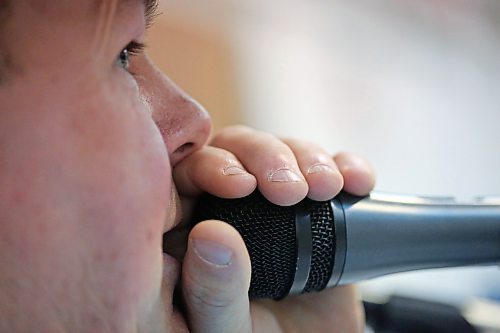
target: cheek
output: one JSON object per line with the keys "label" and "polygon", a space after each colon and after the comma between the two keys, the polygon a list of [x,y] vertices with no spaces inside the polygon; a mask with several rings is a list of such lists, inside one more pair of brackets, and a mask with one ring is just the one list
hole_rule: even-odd
{"label": "cheek", "polygon": [[148,112],[137,98],[131,96],[122,89],[101,87],[78,98],[54,101],[45,105],[37,103],[15,113],[1,125],[0,165],[2,189],[0,198],[4,208],[0,212],[0,218],[3,222],[0,238],[0,260],[12,262],[13,281],[29,281],[41,286],[36,292],[46,292],[65,305],[73,300],[76,309],[81,302],[81,297],[68,297],[67,292],[84,290],[91,299],[101,299],[117,311],[129,313],[130,307],[142,306],[160,293],[162,270],[162,232],[170,201],[171,175],[168,155],[162,139]]}
{"label": "cheek", "polygon": [[[84,146],[84,150],[88,148],[95,153],[89,161],[96,173],[92,172],[88,176],[98,178],[91,180],[99,182],[101,199],[108,204],[108,209],[112,207],[111,213],[116,213],[121,219],[113,219],[117,223],[131,229],[130,237],[138,237],[131,230],[135,230],[144,236],[146,246],[152,243],[156,246],[161,237],[161,233],[170,200],[171,174],[167,151],[160,133],[150,117],[149,112],[138,99],[129,99],[128,104],[126,96],[121,96],[124,103],[118,106],[113,104],[109,109],[115,108],[115,112],[110,112],[110,121],[103,122],[99,129],[95,124],[92,129],[94,140],[90,142],[90,147]],[[120,99],[119,95],[116,100]]]}
{"label": "cheek", "polygon": [[158,292],[161,284],[162,254],[161,248],[163,227],[167,215],[171,192],[171,174],[167,151],[161,136],[145,106],[132,90],[109,87],[103,88],[89,96],[99,96],[71,119],[67,127],[73,129],[64,135],[66,144],[65,153],[68,157],[66,170],[71,170],[64,182],[72,185],[67,194],[75,203],[80,225],[84,226],[79,235],[89,243],[82,244],[97,267],[95,274],[102,274],[103,287],[113,294],[118,290],[126,297],[138,300],[149,297]]}
{"label": "cheek", "polygon": [[168,212],[172,187],[170,165],[167,152],[163,140],[148,111],[138,98],[132,98],[112,90],[107,92],[98,105],[94,105],[74,123],[77,134],[73,166],[74,182],[80,182],[77,195],[84,204],[83,217],[94,227],[86,229],[86,235],[95,250],[92,256],[105,276],[113,275],[108,290],[115,293],[116,281],[120,281],[121,287],[129,292],[129,297],[136,299],[149,299],[159,292],[162,272],[162,253],[161,248],[163,228]]}

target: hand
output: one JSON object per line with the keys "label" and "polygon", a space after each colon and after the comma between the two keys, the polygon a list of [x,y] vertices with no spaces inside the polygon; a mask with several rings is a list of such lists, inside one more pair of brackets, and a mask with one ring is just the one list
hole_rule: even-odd
{"label": "hand", "polygon": [[[237,231],[227,224],[219,221],[203,221],[191,230],[183,264],[182,283],[184,299],[186,303],[190,329],[195,332],[363,332],[364,315],[354,287],[349,286],[326,289],[322,292],[289,297],[281,301],[267,300],[249,300],[247,295],[250,279],[250,260],[243,241]],[[228,127],[213,139],[210,146],[205,147],[182,161],[174,171],[174,179],[181,195],[195,196],[203,191],[225,198],[234,198],[246,196],[258,188],[268,200],[280,205],[291,205],[300,201],[306,196],[315,200],[329,200],[342,190],[358,195],[366,195],[373,187],[375,178],[372,169],[362,158],[344,152],[333,157],[319,146],[294,139],[281,139],[244,127]]]}

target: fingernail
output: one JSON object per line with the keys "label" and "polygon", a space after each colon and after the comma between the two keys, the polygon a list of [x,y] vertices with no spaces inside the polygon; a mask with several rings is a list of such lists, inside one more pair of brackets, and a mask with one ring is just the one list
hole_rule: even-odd
{"label": "fingernail", "polygon": [[304,180],[300,176],[291,170],[287,168],[282,168],[270,173],[268,176],[268,180],[274,182],[301,182]]}
{"label": "fingernail", "polygon": [[197,256],[204,261],[210,264],[218,266],[226,266],[230,265],[232,258],[232,251],[228,248],[224,246],[214,242],[208,240],[202,239],[191,239],[194,251]]}
{"label": "fingernail", "polygon": [[333,172],[334,170],[329,165],[322,163],[318,163],[313,165],[308,169],[307,174],[311,174],[325,172]]}
{"label": "fingernail", "polygon": [[247,174],[246,170],[239,166],[233,165],[234,166],[229,166],[223,169],[223,175],[236,175]]}

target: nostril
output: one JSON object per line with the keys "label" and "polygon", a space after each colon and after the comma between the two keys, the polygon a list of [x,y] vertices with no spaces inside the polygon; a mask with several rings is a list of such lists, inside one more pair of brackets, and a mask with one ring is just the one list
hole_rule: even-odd
{"label": "nostril", "polygon": [[189,143],[186,143],[177,148],[174,152],[174,154],[179,155],[181,155],[185,153],[185,152],[190,150],[194,145],[195,144],[191,142],[187,142]]}
{"label": "nostril", "polygon": [[195,144],[192,142],[187,142],[179,147],[174,151],[170,157],[171,165],[174,166],[181,161],[191,153],[195,147]]}

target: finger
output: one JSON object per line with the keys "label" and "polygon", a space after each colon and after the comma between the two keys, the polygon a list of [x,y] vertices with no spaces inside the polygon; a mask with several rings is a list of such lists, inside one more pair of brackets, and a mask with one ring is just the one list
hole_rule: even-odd
{"label": "finger", "polygon": [[339,332],[364,332],[364,312],[357,287],[351,285],[325,289],[318,293],[312,293],[289,297],[279,302],[268,300],[259,300],[252,303],[252,313],[262,318],[268,320],[255,321],[254,326],[255,331],[259,331],[260,323],[264,321],[264,324],[274,323],[269,318],[275,318],[274,321],[280,323],[281,331],[286,332]]}
{"label": "finger", "polygon": [[249,308],[248,291],[251,273],[249,257],[242,239],[238,232],[229,225],[218,221],[205,221],[195,226],[190,234],[188,248],[183,264],[182,283],[183,296],[187,307],[189,325],[192,332],[251,332],[251,322]]}
{"label": "finger", "polygon": [[302,173],[305,177],[308,183],[309,191],[307,196],[311,199],[319,201],[325,201],[330,199],[339,193],[343,186],[343,178],[331,155],[325,150],[318,145],[300,140],[292,139],[282,139],[292,150],[297,160]]}
{"label": "finger", "polygon": [[254,191],[256,187],[256,180],[254,176],[247,172],[245,168],[233,154],[225,150],[213,147],[204,147],[204,148],[192,154],[179,163],[175,168],[173,172],[174,180],[178,189],[181,194],[192,196],[197,195],[204,191],[223,198],[234,198],[246,196]]}
{"label": "finger", "polygon": [[344,189],[348,192],[355,195],[360,195],[360,196],[368,194],[373,188],[375,183],[375,174],[373,169],[365,159],[355,154],[342,152],[336,155],[334,159],[344,179]]}
{"label": "finger", "polygon": [[296,203],[303,199],[308,193],[308,186],[306,181],[300,170],[293,152],[286,144],[274,136],[247,128],[242,126],[234,126],[227,129],[213,138],[212,145],[228,150],[234,153],[248,171],[256,177],[259,190],[267,199],[276,204],[283,205],[291,205]]}

